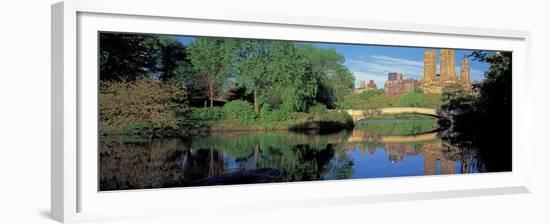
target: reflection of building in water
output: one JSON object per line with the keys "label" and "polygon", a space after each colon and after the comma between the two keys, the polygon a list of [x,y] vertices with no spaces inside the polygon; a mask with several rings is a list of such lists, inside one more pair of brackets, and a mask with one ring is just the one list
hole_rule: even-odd
{"label": "reflection of building in water", "polygon": [[385,150],[387,154],[390,161],[395,162],[402,162],[405,155],[407,156],[416,155],[421,151],[416,149],[414,144],[389,143],[385,143]]}
{"label": "reflection of building in water", "polygon": [[367,151],[369,155],[374,155],[377,149],[377,145],[375,144],[348,144],[344,149],[342,152],[337,151],[335,154],[336,156],[340,156],[344,154],[346,153],[344,152],[352,152],[356,150],[358,150],[361,156],[363,156],[367,154]]}
{"label": "reflection of building in water", "polygon": [[367,147],[366,147],[369,153],[369,155],[374,155],[376,151],[376,145],[370,144],[372,145],[367,145]]}
{"label": "reflection of building in water", "polygon": [[[367,151],[370,156],[374,155],[378,149],[383,149],[388,156],[388,160],[392,162],[402,162],[405,156],[423,155],[424,175],[448,174],[463,173],[470,173],[475,171],[474,163],[475,157],[468,151],[452,145],[437,138],[437,133],[429,133],[417,135],[401,136],[387,136],[373,135],[365,131],[358,129],[354,129],[353,133],[347,138],[347,144],[340,150],[335,152],[335,156],[342,156],[346,153],[351,153],[355,151],[359,151],[361,156],[367,156]],[[459,167],[456,163],[460,163]]]}
{"label": "reflection of building in water", "polygon": [[437,161],[439,161],[439,174],[455,174],[455,161],[451,158],[452,156],[445,150],[443,150],[443,145],[441,141],[437,142],[429,143],[424,143],[423,149],[424,163],[424,175],[436,175],[438,169],[437,165]]}

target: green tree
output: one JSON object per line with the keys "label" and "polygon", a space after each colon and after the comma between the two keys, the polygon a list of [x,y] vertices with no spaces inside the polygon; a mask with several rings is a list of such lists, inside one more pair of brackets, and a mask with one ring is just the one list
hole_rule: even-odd
{"label": "green tree", "polygon": [[[474,51],[472,55],[476,60],[491,64],[489,68],[484,74],[485,78],[482,82],[474,86],[479,92],[479,96],[474,103],[475,113],[474,132],[477,134],[476,143],[480,148],[480,158],[485,160],[484,169],[490,171],[512,170],[512,68],[512,52],[498,52]],[[499,140],[494,142],[494,136],[498,136]],[[465,123],[472,123],[465,119]]]}
{"label": "green tree", "polygon": [[170,37],[164,36],[159,36],[160,50],[160,55],[159,78],[164,82],[168,82],[177,83],[177,81],[184,81],[182,80],[185,76],[189,76],[192,71],[192,66],[188,54],[184,45],[176,40]]}
{"label": "green tree", "polygon": [[203,83],[206,94],[210,102],[210,107],[213,107],[213,101],[219,94],[225,81],[229,77],[231,68],[230,43],[223,38],[201,38],[194,39],[196,40],[188,46],[189,57],[196,73]]}
{"label": "green tree", "polygon": [[223,108],[223,112],[226,118],[236,121],[242,124],[252,123],[254,120],[254,114],[252,106],[248,102],[240,100],[235,100],[225,104]]}
{"label": "green tree", "polygon": [[359,94],[360,97],[366,100],[368,100],[372,98],[373,97],[385,94],[382,90],[382,92],[375,90],[367,90],[369,91],[364,91]]}
{"label": "green tree", "polygon": [[472,95],[465,90],[461,85],[457,84],[447,84],[442,90],[442,94],[441,98],[443,103],[441,107],[446,110],[456,110],[454,109],[466,110],[473,109],[472,107],[475,99]]}
{"label": "green tree", "polygon": [[[496,115],[505,111],[511,111],[512,97],[512,57],[511,52],[498,52],[474,51],[471,56],[476,60],[490,64],[489,70],[485,72],[485,79],[480,83],[474,86],[475,88],[479,90],[479,97],[476,103],[476,107],[482,114],[492,114],[491,116],[495,117]],[[511,112],[506,115],[511,117]]]}
{"label": "green tree", "polygon": [[240,86],[245,87],[247,91],[253,95],[253,105],[256,116],[260,116],[260,109],[263,102],[269,101],[273,104],[282,104],[280,106],[289,111],[306,110],[308,105],[312,103],[317,90],[316,79],[311,73],[306,73],[307,65],[304,55],[299,53],[292,42],[284,41],[256,40],[241,40],[233,42],[236,50],[234,58],[237,69],[237,74],[236,78]]}
{"label": "green tree", "polygon": [[237,72],[238,70],[237,80],[239,84],[246,88],[247,92],[253,94],[253,106],[256,116],[259,116],[260,112],[260,104],[259,100],[261,91],[273,81],[272,77],[268,77],[272,74],[270,70],[275,66],[276,62],[272,60],[273,58],[273,51],[274,45],[272,41],[266,40],[236,40],[232,42],[236,49],[234,57],[237,65]]}
{"label": "green tree", "polygon": [[404,107],[418,107],[422,106],[423,102],[423,99],[422,94],[414,91],[410,92],[407,92],[402,94],[399,98],[398,105]]}
{"label": "green tree", "polygon": [[309,72],[313,73],[313,76],[318,78],[317,80],[318,90],[316,94],[316,100],[330,107],[334,107],[337,100],[342,98],[343,96],[351,93],[355,80],[353,75],[343,64],[345,60],[344,56],[338,53],[333,49],[328,49],[318,48],[310,44],[302,44],[297,46],[298,48],[305,58],[310,68]]}
{"label": "green tree", "polygon": [[134,80],[140,76],[149,75],[157,72],[159,68],[160,43],[158,35],[136,34],[127,34],[109,33],[101,32],[99,35],[100,40],[99,44],[100,70],[100,80]]}
{"label": "green tree", "polygon": [[277,42],[274,51],[274,61],[276,61],[273,71],[274,85],[281,94],[282,101],[281,108],[288,111],[306,111],[310,106],[315,104],[315,97],[318,91],[318,85],[321,74],[313,72],[312,73],[311,64],[306,55],[295,47],[295,45],[289,42]]}

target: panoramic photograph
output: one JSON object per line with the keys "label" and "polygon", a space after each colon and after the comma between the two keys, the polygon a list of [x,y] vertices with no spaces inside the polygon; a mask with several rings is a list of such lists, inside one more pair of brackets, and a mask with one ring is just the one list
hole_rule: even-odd
{"label": "panoramic photograph", "polygon": [[98,137],[99,171],[99,191],[269,183],[438,175],[469,175],[480,173],[512,171],[512,52],[474,49],[455,49],[296,41],[103,32],[99,32],[99,97]]}

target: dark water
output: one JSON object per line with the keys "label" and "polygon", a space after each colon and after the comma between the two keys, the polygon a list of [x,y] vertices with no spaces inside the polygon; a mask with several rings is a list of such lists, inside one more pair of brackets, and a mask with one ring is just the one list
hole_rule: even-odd
{"label": "dark water", "polygon": [[459,140],[453,138],[445,137],[445,133],[436,131],[439,127],[436,120],[374,120],[357,124],[354,130],[325,135],[298,133],[286,131],[274,132],[221,132],[187,140],[171,138],[155,139],[145,139],[125,137],[108,138],[102,137],[100,143],[100,190],[117,190],[211,185],[324,180],[406,176],[453,174],[485,172],[510,171],[509,165],[502,165],[501,156],[481,152],[483,144],[463,137]]}

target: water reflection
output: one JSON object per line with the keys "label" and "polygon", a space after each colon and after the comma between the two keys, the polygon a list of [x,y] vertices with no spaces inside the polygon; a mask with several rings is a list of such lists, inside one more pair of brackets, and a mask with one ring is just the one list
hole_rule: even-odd
{"label": "water reflection", "polygon": [[468,145],[451,144],[449,140],[442,140],[434,130],[438,128],[434,121],[418,122],[386,122],[374,121],[359,125],[352,131],[345,131],[328,135],[313,135],[301,133],[286,132],[221,132],[188,140],[178,139],[168,139],[110,138],[102,137],[100,144],[100,190],[115,190],[229,184],[238,184],[272,182],[282,182],[360,178],[468,173],[483,172],[483,162],[479,158],[476,146]]}

